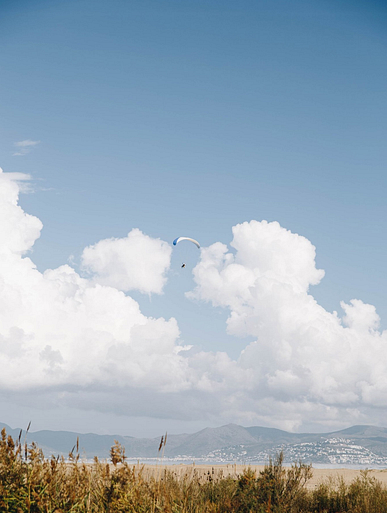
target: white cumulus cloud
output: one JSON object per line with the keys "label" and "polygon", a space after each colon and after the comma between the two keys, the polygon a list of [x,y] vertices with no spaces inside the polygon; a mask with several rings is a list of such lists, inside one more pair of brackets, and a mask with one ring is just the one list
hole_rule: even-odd
{"label": "white cumulus cloud", "polygon": [[[343,315],[327,312],[310,294],[325,274],[315,266],[315,248],[307,239],[273,223],[253,221],[234,226],[230,251],[221,241],[201,250],[200,261],[193,271],[196,287],[189,296],[228,310],[227,330],[234,336],[251,338],[236,361],[225,353],[184,347],[176,318],[148,317],[142,313],[139,304],[127,292],[137,290],[147,294],[162,293],[170,263],[171,246],[134,228],[125,238],[102,240],[84,250],[81,263],[88,273],[83,277],[70,264],[39,272],[30,257],[30,252],[42,229],[41,220],[23,211],[18,202],[21,182],[29,177],[0,172],[0,395],[16,402],[32,400],[34,405],[48,407],[69,406],[130,415],[191,420],[205,419],[218,424],[231,421],[246,425],[261,424],[293,429],[304,425],[329,428],[357,422],[377,422],[387,407],[387,333],[379,331],[379,318],[374,307],[356,299],[342,304]],[[209,347],[210,341],[200,341],[202,347]]]}
{"label": "white cumulus cloud", "polygon": [[354,298],[349,304],[341,303],[345,315],[341,320],[336,312],[330,313],[318,304],[309,291],[310,285],[317,285],[325,273],[315,267],[315,248],[308,240],[281,227],[277,222],[253,221],[234,226],[231,253],[225,244],[217,243],[202,250],[201,260],[193,271],[197,287],[189,296],[229,309],[227,328],[232,335],[254,337],[255,341],[247,345],[238,361],[238,368],[247,372],[239,405],[254,418],[254,412],[280,419],[295,426],[309,420],[319,422],[358,418],[374,407],[387,407],[387,332],[378,331],[379,319],[374,307]]}
{"label": "white cumulus cloud", "polygon": [[18,182],[28,180],[30,176],[19,173],[4,173],[0,167],[0,251],[1,253],[22,255],[32,248],[34,242],[40,235],[42,224],[39,219],[24,212],[18,204],[19,186]]}
{"label": "white cumulus cloud", "polygon": [[[36,402],[40,394],[51,394],[52,401],[63,401],[70,389],[86,396],[101,391],[100,408],[109,407],[118,395],[117,391],[139,389],[171,393],[191,386],[187,377],[187,359],[180,355],[182,347],[178,345],[179,329],[175,319],[153,318],[142,315],[138,302],[118,289],[136,288],[146,292],[161,292],[164,281],[164,272],[169,266],[170,248],[165,242],[149,238],[138,230],[133,230],[126,239],[105,241],[84,251],[84,261],[92,270],[99,273],[96,278],[82,278],[69,264],[40,273],[28,255],[43,226],[39,219],[24,212],[18,203],[19,186],[13,175],[0,172],[0,392],[11,394],[36,392]],[[117,288],[111,285],[117,279]],[[99,279],[107,284],[98,283]],[[151,255],[147,261],[148,251]]]}
{"label": "white cumulus cloud", "polygon": [[161,293],[166,280],[165,274],[170,265],[171,251],[171,246],[162,240],[152,238],[144,234],[138,229],[132,229],[127,237],[106,239],[84,249],[82,256],[82,266],[95,275],[94,281],[103,285],[108,285],[123,291],[138,290],[144,293]]}

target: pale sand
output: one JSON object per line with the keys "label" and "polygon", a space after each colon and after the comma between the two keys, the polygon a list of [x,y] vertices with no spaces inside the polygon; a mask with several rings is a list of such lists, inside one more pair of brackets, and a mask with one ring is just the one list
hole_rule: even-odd
{"label": "pale sand", "polygon": [[[193,465],[140,465],[135,465],[136,470],[142,469],[142,473],[145,478],[151,476],[160,478],[165,470],[171,472],[180,478],[186,475],[189,477],[197,476],[202,481],[207,481],[211,479],[218,479],[229,476],[234,477],[241,475],[246,467],[245,465]],[[307,483],[308,489],[313,489],[321,483],[330,479],[342,478],[344,482],[348,484],[358,477],[362,477],[362,471],[353,469],[342,468],[330,469],[312,468],[313,476]],[[368,475],[375,478],[382,483],[387,486],[387,470],[372,469],[368,471]],[[249,467],[256,471],[258,476],[260,471],[264,469],[264,466],[253,465]]]}

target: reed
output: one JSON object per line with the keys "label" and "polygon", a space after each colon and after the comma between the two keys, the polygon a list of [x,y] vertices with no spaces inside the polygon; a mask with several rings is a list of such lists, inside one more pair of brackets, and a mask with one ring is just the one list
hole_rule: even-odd
{"label": "reed", "polygon": [[222,473],[210,472],[204,477],[199,475],[194,468],[180,475],[176,469],[158,469],[155,475],[146,472],[144,466],[127,464],[124,448],[116,441],[110,452],[110,463],[95,458],[92,464],[84,462],[80,456],[78,439],[67,460],[62,457],[45,458],[43,452],[33,443],[29,445],[19,437],[16,441],[2,429],[0,443],[0,511],[15,513],[127,513],[159,513],[313,513],[387,513],[387,489],[365,471],[350,484],[345,484],[342,479],[326,481],[313,490],[308,490],[306,485],[313,472],[311,467],[300,462],[284,469],[282,453],[269,462],[260,473],[246,467],[241,474],[225,477]]}

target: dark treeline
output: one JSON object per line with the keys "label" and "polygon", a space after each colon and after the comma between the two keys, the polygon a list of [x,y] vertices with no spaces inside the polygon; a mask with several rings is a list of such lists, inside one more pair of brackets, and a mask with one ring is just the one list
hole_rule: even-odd
{"label": "dark treeline", "polygon": [[78,447],[74,447],[66,461],[63,457],[45,458],[42,451],[33,443],[28,445],[7,435],[3,428],[0,443],[0,511],[16,513],[32,512],[57,513],[72,512],[151,513],[155,512],[178,513],[344,513],[387,513],[387,489],[365,471],[349,485],[342,481],[322,483],[315,490],[308,490],[306,485],[312,474],[312,467],[299,463],[284,469],[282,453],[264,467],[258,474],[248,467],[240,476],[214,478],[209,474],[205,480],[194,475],[177,476],[172,470],[161,470],[153,476],[146,476],[140,466],[131,466],[126,463],[124,449],[117,443],[111,448],[111,463],[102,462],[95,458],[93,464],[81,462]]}

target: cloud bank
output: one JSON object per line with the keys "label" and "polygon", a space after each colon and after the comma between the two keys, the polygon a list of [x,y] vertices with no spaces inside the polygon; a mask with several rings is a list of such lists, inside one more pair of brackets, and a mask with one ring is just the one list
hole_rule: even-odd
{"label": "cloud bank", "polygon": [[[87,279],[82,277],[70,266],[66,265],[40,273],[28,255],[43,228],[40,220],[24,212],[18,204],[19,187],[12,176],[0,172],[0,366],[0,389],[9,391],[50,390],[64,391],[70,389],[129,387],[156,387],[160,390],[174,390],[185,383],[184,371],[185,363],[179,354],[181,348],[176,344],[179,334],[176,319],[151,318],[143,315],[137,302],[118,289],[137,289],[144,292],[161,292],[166,270],[169,266],[170,248],[162,241],[151,239],[137,230],[133,230],[126,239],[102,241],[94,247],[86,248],[83,257],[84,263],[97,275]],[[127,256],[129,263],[126,268],[123,262]],[[147,253],[150,249],[153,253],[150,261]],[[121,276],[124,281],[119,285]]]}
{"label": "cloud bank", "polygon": [[288,426],[295,427],[312,418],[322,423],[342,419],[364,419],[364,413],[370,408],[387,407],[387,332],[378,332],[379,319],[374,306],[365,304],[360,300],[351,300],[349,304],[341,303],[345,315],[341,320],[336,312],[330,313],[320,306],[309,292],[310,286],[318,284],[325,273],[315,268],[315,248],[308,240],[281,227],[277,222],[253,221],[235,226],[233,230],[232,253],[224,244],[216,243],[202,251],[202,259],[193,272],[198,287],[189,295],[229,310],[227,329],[233,335],[254,337],[255,341],[247,346],[238,360],[238,366],[246,371],[246,393],[254,411],[266,412],[267,416],[284,416]]}
{"label": "cloud bank", "polygon": [[135,289],[145,294],[162,293],[170,263],[171,245],[133,228],[125,238],[103,240],[83,250],[82,263],[86,278],[68,264],[39,273],[29,255],[43,227],[40,220],[24,212],[18,203],[19,182],[28,178],[0,172],[0,393],[21,403],[31,396],[36,405],[54,406],[67,405],[129,415],[193,420],[206,419],[219,424],[230,421],[247,424],[264,424],[290,429],[307,427],[339,426],[356,422],[378,422],[387,406],[387,333],[379,331],[379,318],[374,307],[357,299],[342,304],[343,316],[325,311],[310,294],[310,287],[318,284],[325,274],[315,266],[315,248],[308,240],[281,227],[278,223],[251,221],[233,227],[232,249],[219,242],[201,250],[201,257],[193,272],[196,287],[188,296],[228,310],[227,331],[233,335],[252,338],[236,361],[223,352],[199,351],[194,348],[182,347],[177,319],[152,318],[142,314],[139,303],[127,293]]}

